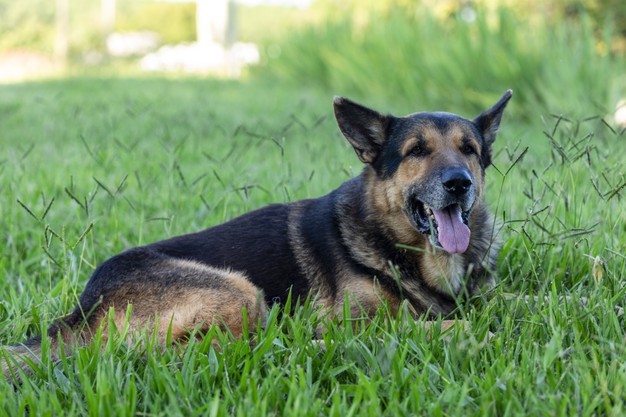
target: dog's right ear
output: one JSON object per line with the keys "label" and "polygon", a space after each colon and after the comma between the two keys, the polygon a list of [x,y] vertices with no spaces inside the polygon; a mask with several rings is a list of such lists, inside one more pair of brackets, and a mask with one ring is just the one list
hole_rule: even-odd
{"label": "dog's right ear", "polygon": [[334,97],[334,112],[339,128],[348,141],[353,147],[359,159],[364,163],[370,164],[376,159],[379,154],[382,147],[386,140],[386,132],[390,117],[381,114],[375,111],[343,97]]}

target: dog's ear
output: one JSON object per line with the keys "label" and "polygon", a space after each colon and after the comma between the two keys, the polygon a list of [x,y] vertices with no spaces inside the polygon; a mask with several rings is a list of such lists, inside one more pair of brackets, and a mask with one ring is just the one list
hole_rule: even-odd
{"label": "dog's ear", "polygon": [[479,115],[473,122],[484,137],[486,146],[491,146],[495,140],[496,136],[504,110],[509,100],[512,96],[512,90],[507,90],[501,98],[491,107]]}
{"label": "dog's ear", "polygon": [[483,166],[486,167],[491,164],[492,152],[492,145],[495,140],[504,110],[509,100],[512,96],[512,90],[507,90],[497,103],[487,110],[481,113],[478,117],[473,120],[474,125],[476,126],[483,136],[484,140],[482,148],[482,158]]}
{"label": "dog's ear", "polygon": [[359,159],[364,163],[370,164],[377,158],[383,145],[386,140],[386,132],[390,117],[381,114],[373,110],[351,101],[343,97],[334,97],[334,109],[336,120],[341,131],[348,141],[353,147]]}

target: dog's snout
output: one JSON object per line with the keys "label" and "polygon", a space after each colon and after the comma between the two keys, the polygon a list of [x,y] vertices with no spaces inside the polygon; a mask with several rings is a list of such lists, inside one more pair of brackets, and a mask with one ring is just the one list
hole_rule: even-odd
{"label": "dog's snout", "polygon": [[453,168],[445,171],[442,176],[442,184],[444,189],[448,192],[454,195],[459,196],[463,195],[469,191],[472,185],[472,179],[468,171],[462,168]]}

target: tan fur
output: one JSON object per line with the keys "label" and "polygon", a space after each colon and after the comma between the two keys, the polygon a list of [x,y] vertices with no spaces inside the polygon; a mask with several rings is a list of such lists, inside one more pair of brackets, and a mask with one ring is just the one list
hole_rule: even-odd
{"label": "tan fur", "polygon": [[[387,291],[379,284],[377,280],[366,276],[345,276],[339,280],[342,284],[335,297],[331,298],[321,298],[316,301],[315,307],[320,310],[325,317],[336,317],[343,320],[343,310],[346,297],[348,297],[350,314],[351,319],[356,320],[369,319],[375,315],[384,303],[388,306],[393,317],[398,314],[402,302],[393,294]],[[322,321],[316,331],[317,337],[321,338],[326,329],[325,323]]]}
{"label": "tan fur", "polygon": [[441,289],[449,294],[458,294],[463,282],[464,274],[464,267],[461,255],[456,254],[452,255],[444,255],[439,252],[432,252],[422,257],[423,263],[421,271],[425,281],[432,287]]}
{"label": "tan fur", "polygon": [[382,288],[376,279],[372,280],[371,277],[366,276],[342,280],[342,286],[335,301],[335,311],[340,311],[346,294],[350,301],[350,313],[353,318],[364,317],[371,317],[375,315],[381,305],[387,302],[392,313],[396,314],[400,306],[400,301],[392,294]]}
{"label": "tan fur", "polygon": [[[384,217],[384,224],[388,227],[395,238],[402,244],[412,246],[421,247],[425,244],[426,240],[423,235],[417,232],[410,223],[403,211],[404,203],[404,199],[403,194],[407,183],[400,180],[395,176],[390,179],[381,181],[374,175],[367,175],[365,180],[369,183],[367,196],[378,217]],[[402,163],[399,171],[403,170],[406,163]]]}
{"label": "tan fur", "polygon": [[15,346],[0,346],[0,359],[3,375],[15,380],[15,381],[19,381],[19,370],[28,368],[28,363],[32,362],[36,363],[40,361],[42,351],[41,350],[41,345],[36,345],[31,347],[27,347],[23,345],[19,345]]}
{"label": "tan fur", "polygon": [[[248,323],[254,325],[260,320],[265,322],[266,307],[259,288],[250,282],[245,275],[235,271],[215,268],[192,261],[174,259],[170,261],[173,267],[183,270],[194,270],[209,276],[219,276],[227,284],[217,288],[198,289],[192,288],[176,291],[166,302],[148,297],[141,298],[135,301],[130,300],[119,306],[110,304],[123,314],[115,314],[114,323],[119,332],[128,324],[130,335],[154,325],[155,318],[157,318],[157,335],[160,342],[165,343],[169,336],[171,341],[183,340],[187,338],[192,331],[206,332],[211,326],[228,324],[228,329],[237,337],[241,335],[243,330],[242,308],[246,308]],[[125,309],[132,304],[132,311],[129,322],[126,323]]]}

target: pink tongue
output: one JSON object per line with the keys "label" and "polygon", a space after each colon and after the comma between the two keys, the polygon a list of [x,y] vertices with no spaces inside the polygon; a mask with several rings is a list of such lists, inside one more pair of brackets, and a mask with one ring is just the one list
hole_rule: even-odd
{"label": "pink tongue", "polygon": [[440,210],[432,210],[439,228],[439,242],[445,251],[449,253],[462,253],[466,251],[469,245],[470,235],[470,229],[463,223],[461,215],[461,208],[457,205],[453,205]]}

